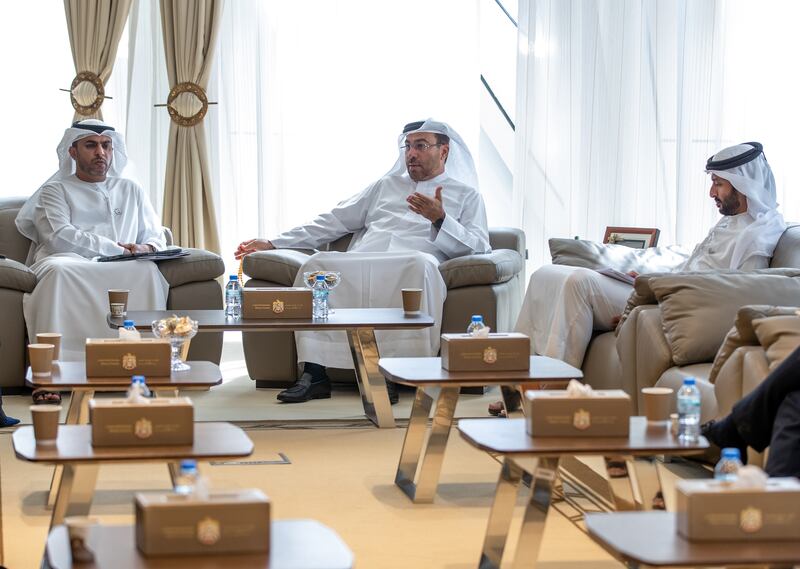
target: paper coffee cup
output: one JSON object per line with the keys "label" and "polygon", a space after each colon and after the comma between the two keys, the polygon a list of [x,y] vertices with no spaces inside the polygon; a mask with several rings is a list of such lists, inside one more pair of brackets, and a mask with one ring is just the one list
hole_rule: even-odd
{"label": "paper coffee cup", "polygon": [[[129,290],[123,289],[108,289],[109,311],[115,316],[125,316],[127,313],[127,307]],[[123,306],[121,314],[115,314],[115,309],[115,304],[122,304]],[[118,306],[116,309],[119,312]]]}
{"label": "paper coffee cup", "polygon": [[60,413],[62,407],[59,405],[31,405],[30,410],[32,418],[35,439],[38,445],[52,445],[56,443],[58,432]]}
{"label": "paper coffee cup", "polygon": [[422,295],[422,289],[416,288],[405,288],[401,290],[402,295],[403,307],[405,313],[411,315],[419,314],[421,305]]}
{"label": "paper coffee cup", "polygon": [[52,374],[52,367],[54,348],[53,344],[36,343],[28,345],[28,352],[31,370],[33,377],[50,377]]}
{"label": "paper coffee cup", "polygon": [[668,421],[673,410],[674,400],[674,390],[670,388],[658,387],[648,387],[641,390],[643,397],[645,415],[649,421],[660,422],[664,422]]}
{"label": "paper coffee cup", "polygon": [[51,344],[54,346],[52,359],[55,361],[59,360],[60,356],[60,347],[62,336],[62,334],[58,333],[51,333],[38,333],[36,336],[38,344]]}

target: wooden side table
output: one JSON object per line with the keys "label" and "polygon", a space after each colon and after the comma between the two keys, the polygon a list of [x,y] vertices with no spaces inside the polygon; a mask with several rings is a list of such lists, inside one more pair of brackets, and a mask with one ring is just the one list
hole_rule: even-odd
{"label": "wooden side table", "polygon": [[91,425],[61,425],[55,446],[37,446],[32,425],[18,428],[11,437],[16,457],[30,462],[63,466],[63,476],[57,488],[50,527],[62,523],[65,516],[89,514],[100,463],[149,462],[172,462],[184,459],[194,459],[200,461],[222,460],[246,457],[253,453],[254,444],[242,429],[229,423],[194,423],[194,445],[176,446],[101,447],[91,446]]}
{"label": "wooden side table", "polygon": [[708,441],[702,437],[698,443],[691,445],[680,444],[671,434],[667,425],[650,425],[644,417],[631,417],[629,438],[562,437],[533,438],[526,431],[525,419],[471,419],[459,421],[458,429],[465,440],[480,450],[503,454],[504,459],[497,485],[479,565],[479,569],[499,569],[508,539],[509,529],[522,477],[528,474],[531,478],[531,487],[514,556],[513,568],[535,567],[541,543],[546,518],[558,474],[560,460],[563,456],[586,455],[623,455],[628,463],[630,489],[633,497],[639,496],[638,500],[617,500],[617,510],[629,503],[634,503],[636,508],[644,509],[644,501],[638,489],[644,478],[655,478],[655,486],[660,488],[655,467],[650,467],[638,460],[634,469],[633,456],[697,454],[708,448]]}
{"label": "wooden side table", "polygon": [[[461,387],[496,385],[517,386],[528,383],[535,383],[552,388],[563,388],[570,379],[582,378],[582,372],[560,360],[542,356],[530,356],[530,370],[522,371],[473,372],[454,372],[442,368],[439,357],[415,358],[382,358],[379,362],[379,370],[390,381],[415,387],[416,393],[394,482],[414,503],[431,503],[434,499],[446,447]],[[429,417],[434,398],[436,402],[430,434],[426,441]],[[513,407],[506,402],[506,409]]]}
{"label": "wooden side table", "polygon": [[135,546],[135,528],[131,525],[115,526],[99,525],[90,529],[87,545],[94,552],[95,561],[91,563],[72,562],[67,527],[60,525],[53,528],[48,537],[42,567],[46,569],[70,567],[85,569],[105,568],[126,569],[155,569],[165,567],[177,569],[226,569],[232,567],[239,569],[352,569],[354,560],[352,552],[334,530],[314,520],[274,520],[271,525],[270,553],[266,554],[172,556],[168,557],[144,557]]}
{"label": "wooden side table", "polygon": [[625,563],[629,567],[660,566],[714,566],[747,565],[790,566],[800,563],[800,543],[791,541],[735,542],[690,542],[676,532],[675,514],[664,512],[625,512],[605,514],[586,514],[585,523],[589,535],[608,552]]}
{"label": "wooden side table", "polygon": [[[433,327],[433,318],[426,314],[406,316],[401,308],[337,308],[327,320],[301,319],[247,319],[226,317],[223,310],[181,310],[177,312],[198,322],[198,332],[242,331],[253,332],[296,331],[328,331],[341,330],[347,333],[357,381],[365,414],[379,428],[395,428],[395,423],[384,379],[378,369],[379,352],[374,332],[378,330],[411,330]],[[151,330],[151,321],[171,316],[175,311],[129,311],[125,319],[133,320],[137,329],[145,331]],[[107,321],[110,327],[122,326],[123,319],[108,316]]]}

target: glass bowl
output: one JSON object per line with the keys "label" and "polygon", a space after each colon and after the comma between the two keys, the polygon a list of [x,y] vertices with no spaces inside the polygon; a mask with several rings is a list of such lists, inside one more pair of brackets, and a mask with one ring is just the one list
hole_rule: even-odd
{"label": "glass bowl", "polygon": [[171,372],[190,370],[192,368],[181,359],[181,352],[185,342],[196,336],[198,323],[186,317],[179,318],[173,315],[172,317],[153,321],[151,327],[155,337],[169,340],[171,347]]}

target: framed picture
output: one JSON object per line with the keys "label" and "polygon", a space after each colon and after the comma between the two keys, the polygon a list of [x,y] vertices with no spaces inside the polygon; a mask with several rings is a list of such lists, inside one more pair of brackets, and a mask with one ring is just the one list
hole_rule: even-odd
{"label": "framed picture", "polygon": [[656,246],[660,235],[660,230],[656,228],[616,227],[606,227],[603,243],[623,245],[633,248],[642,249]]}

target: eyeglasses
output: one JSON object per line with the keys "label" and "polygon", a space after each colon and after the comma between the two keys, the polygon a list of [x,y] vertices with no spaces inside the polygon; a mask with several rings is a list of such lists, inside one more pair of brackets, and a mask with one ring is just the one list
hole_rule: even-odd
{"label": "eyeglasses", "polygon": [[437,147],[442,145],[443,143],[430,144],[426,142],[417,142],[410,145],[407,143],[400,146],[400,149],[406,152],[413,148],[416,152],[423,152],[428,150],[432,147]]}

